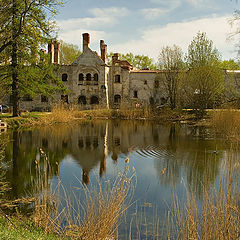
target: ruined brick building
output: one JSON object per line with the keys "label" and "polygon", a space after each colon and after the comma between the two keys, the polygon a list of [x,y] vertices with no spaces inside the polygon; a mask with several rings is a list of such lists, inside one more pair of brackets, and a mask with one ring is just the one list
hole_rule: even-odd
{"label": "ruined brick building", "polygon": [[[57,94],[51,98],[47,98],[44,96],[37,96],[33,99],[23,98],[21,102],[22,109],[30,110],[39,109],[50,109],[54,103],[65,102],[68,104],[74,104],[86,109],[99,108],[113,108],[128,107],[143,106],[151,104],[155,104],[160,105],[165,103],[167,99],[167,95],[159,81],[159,76],[164,78],[164,72],[158,71],[134,69],[132,65],[127,61],[119,60],[116,52],[112,58],[112,64],[110,65],[106,64],[107,52],[107,46],[102,39],[100,42],[100,53],[98,56],[97,52],[93,51],[89,48],[90,40],[90,35],[87,33],[83,33],[83,50],[81,55],[70,65],[61,65],[58,75],[62,80],[69,91],[68,91],[67,95]],[[54,42],[49,44],[48,49],[51,64],[60,64],[59,54],[60,48],[60,43]]]}

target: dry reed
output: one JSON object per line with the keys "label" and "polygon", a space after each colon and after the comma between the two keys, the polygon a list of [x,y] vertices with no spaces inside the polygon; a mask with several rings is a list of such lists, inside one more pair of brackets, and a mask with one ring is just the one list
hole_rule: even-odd
{"label": "dry reed", "polygon": [[227,139],[234,140],[240,140],[240,112],[237,110],[230,109],[228,110],[218,110],[214,112],[213,113],[211,119],[211,124],[213,127],[216,133],[221,135],[225,137],[227,137]]}
{"label": "dry reed", "polygon": [[220,181],[218,188],[207,188],[203,186],[202,195],[202,200],[200,203],[192,193],[187,193],[187,203],[184,208],[180,207],[179,201],[175,199],[173,202],[173,216],[169,222],[170,229],[168,235],[168,239],[197,239],[208,240],[212,239],[225,240],[236,240],[240,238],[240,210],[239,206],[240,200],[240,195],[238,182],[239,180],[238,170],[239,163],[232,164],[231,158],[225,174]]}
{"label": "dry reed", "polygon": [[[108,183],[105,187],[99,181],[98,187],[93,190],[91,190],[85,185],[77,189],[78,193],[70,193],[66,191],[60,181],[57,187],[55,193],[49,189],[48,175],[50,171],[47,155],[40,149],[41,156],[44,161],[41,167],[38,161],[36,164],[36,170],[38,174],[37,182],[34,183],[37,187],[36,191],[41,193],[36,199],[35,204],[34,202],[35,208],[33,218],[36,225],[42,228],[47,232],[51,232],[74,239],[87,239],[91,240],[100,239],[116,239],[118,234],[118,225],[120,216],[123,214],[129,205],[127,201],[133,194],[133,189],[131,184],[133,176],[127,178],[127,171],[119,175],[113,184]],[[84,196],[83,200],[78,197],[78,194]],[[60,195],[60,191],[65,193]]]}
{"label": "dry reed", "polygon": [[154,109],[150,107],[142,108],[132,108],[110,109],[102,109],[82,110],[76,105],[66,106],[68,105],[58,104],[53,107],[52,112],[39,117],[35,124],[43,124],[66,123],[74,121],[72,120],[87,119],[119,119],[138,120],[147,119],[154,120],[169,121],[173,121],[184,120],[185,116],[177,111],[172,111],[169,109]]}

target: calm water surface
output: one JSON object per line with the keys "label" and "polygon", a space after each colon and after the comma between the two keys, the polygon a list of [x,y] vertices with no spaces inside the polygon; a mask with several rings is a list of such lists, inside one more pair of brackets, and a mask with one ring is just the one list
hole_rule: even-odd
{"label": "calm water surface", "polygon": [[[137,182],[132,205],[128,210],[126,221],[119,226],[121,239],[125,239],[129,232],[130,221],[139,214],[148,219],[157,213],[161,225],[164,221],[168,211],[171,211],[171,207],[173,194],[184,200],[186,196],[186,191],[191,190],[200,200],[202,185],[214,185],[223,171],[223,164],[226,159],[227,149],[223,141],[212,138],[208,129],[183,125],[161,125],[153,122],[129,121],[88,121],[70,125],[60,125],[53,127],[46,127],[38,129],[8,133],[12,140],[7,147],[6,156],[6,164],[11,165],[6,175],[12,186],[11,198],[17,198],[28,195],[32,187],[32,180],[35,176],[35,164],[39,159],[39,148],[46,153],[51,164],[52,170],[50,177],[53,185],[57,183],[57,179],[61,179],[65,189],[72,189],[85,183],[92,187],[99,179],[104,182],[108,179],[113,180],[128,164],[130,173],[135,168]],[[132,233],[137,230],[132,223]],[[129,164],[125,163],[125,158],[129,158]]]}

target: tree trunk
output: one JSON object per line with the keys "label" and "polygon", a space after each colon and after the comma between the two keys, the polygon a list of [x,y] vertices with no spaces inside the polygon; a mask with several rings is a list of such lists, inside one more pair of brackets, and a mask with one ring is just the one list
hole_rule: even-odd
{"label": "tree trunk", "polygon": [[20,100],[19,96],[19,92],[18,81],[19,83],[18,74],[18,55],[17,57],[18,46],[16,38],[17,30],[17,7],[16,0],[13,0],[13,6],[12,25],[12,36],[13,40],[12,47],[12,60],[11,64],[12,72],[12,96],[13,112],[13,116],[20,116],[20,109],[19,100]]}

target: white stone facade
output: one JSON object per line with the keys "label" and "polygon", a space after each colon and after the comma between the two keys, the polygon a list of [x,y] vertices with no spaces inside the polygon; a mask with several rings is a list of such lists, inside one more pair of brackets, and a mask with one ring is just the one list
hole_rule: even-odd
{"label": "white stone facade", "polygon": [[[140,70],[135,69],[126,61],[122,61],[118,59],[118,55],[114,53],[112,65],[107,65],[106,62],[107,47],[102,39],[100,42],[100,46],[101,56],[100,56],[89,48],[90,38],[89,34],[85,33],[83,36],[83,53],[70,65],[61,65],[58,74],[59,78],[63,81],[68,91],[65,95],[56,93],[54,97],[50,99],[48,99],[42,96],[37,96],[33,99],[22,99],[21,104],[21,108],[25,110],[49,110],[55,103],[65,102],[70,105],[77,105],[83,109],[106,108],[128,108],[154,105],[160,105],[166,103],[167,99],[166,91],[162,83],[159,79],[164,78],[164,71]],[[53,46],[53,42],[49,47],[51,62],[53,64],[59,64],[59,45]]]}

